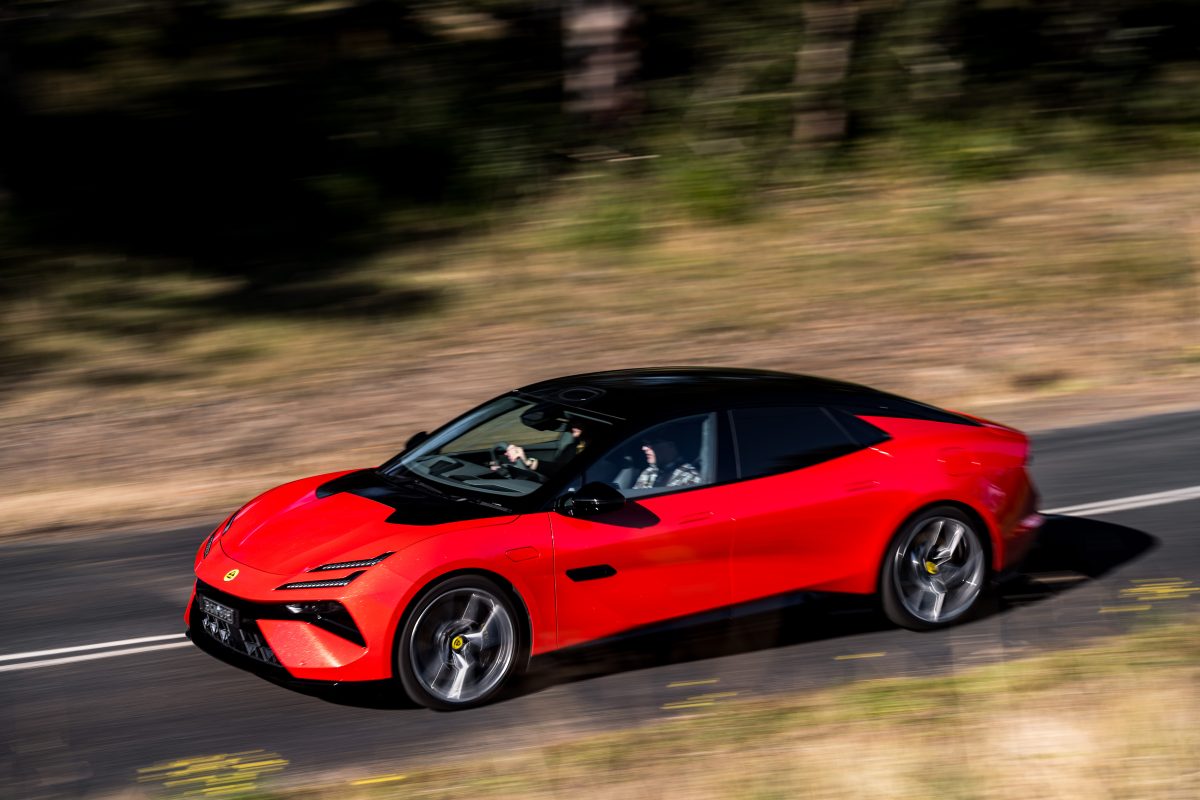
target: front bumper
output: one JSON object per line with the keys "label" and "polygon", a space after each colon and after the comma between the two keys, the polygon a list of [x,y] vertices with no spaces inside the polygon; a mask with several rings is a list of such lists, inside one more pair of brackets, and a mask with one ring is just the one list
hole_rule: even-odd
{"label": "front bumper", "polygon": [[[188,612],[189,638],[207,652],[227,656],[230,662],[264,675],[323,681],[372,680],[387,676],[368,673],[372,661],[366,658],[370,649],[357,631],[333,631],[321,626],[320,620],[298,619],[281,604],[259,603],[243,599],[197,581]],[[231,622],[204,612],[206,598],[234,611],[235,621]]]}
{"label": "front bumper", "polygon": [[[191,640],[208,651],[255,672],[301,680],[329,682],[385,680],[393,677],[390,643],[392,626],[391,614],[398,601],[364,576],[347,590],[330,592],[326,590],[278,591],[286,578],[237,563],[216,546],[196,567],[197,581],[185,616]],[[342,605],[342,612],[329,615],[294,613],[287,606],[331,600]],[[206,614],[202,602],[206,598],[229,610]]]}
{"label": "front bumper", "polygon": [[199,609],[197,601],[194,596],[187,615],[188,625],[186,635],[197,647],[215,658],[278,683],[288,683],[292,677],[274,658],[274,663],[247,655],[241,648],[230,646],[220,640],[204,625],[205,617]]}
{"label": "front bumper", "polygon": [[[188,616],[189,627],[213,642],[237,654],[272,667],[283,667],[267,639],[261,626],[269,620],[284,618],[282,611],[278,606],[247,601],[197,580]],[[225,613],[233,611],[228,617],[206,612],[214,604]]]}

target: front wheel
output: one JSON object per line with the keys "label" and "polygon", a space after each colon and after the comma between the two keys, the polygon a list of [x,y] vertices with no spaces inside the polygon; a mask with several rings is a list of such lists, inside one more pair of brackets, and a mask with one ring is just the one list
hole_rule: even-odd
{"label": "front wheel", "polygon": [[409,614],[397,642],[397,663],[400,680],[406,692],[414,702],[439,710],[456,710],[481,705],[495,696],[522,662],[526,646],[516,611],[504,590],[493,581],[481,576],[462,576],[441,581],[425,592]]}
{"label": "front wheel", "polygon": [[882,607],[887,617],[896,624],[914,630],[933,630],[966,619],[979,604],[987,579],[987,554],[976,523],[956,507],[942,506],[924,511],[904,526],[893,539],[884,559],[881,580]]}

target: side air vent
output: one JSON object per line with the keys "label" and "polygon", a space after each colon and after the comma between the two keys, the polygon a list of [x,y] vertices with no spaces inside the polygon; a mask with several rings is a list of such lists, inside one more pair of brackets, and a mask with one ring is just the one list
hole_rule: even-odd
{"label": "side air vent", "polygon": [[604,564],[590,566],[577,568],[566,570],[566,575],[573,581],[578,582],[601,579],[614,576],[618,573],[611,565]]}

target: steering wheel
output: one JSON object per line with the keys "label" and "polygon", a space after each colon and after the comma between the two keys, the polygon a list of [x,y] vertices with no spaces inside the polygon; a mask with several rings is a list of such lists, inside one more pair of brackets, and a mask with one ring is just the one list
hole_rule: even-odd
{"label": "steering wheel", "polygon": [[491,451],[491,461],[495,466],[492,472],[506,478],[511,478],[513,463],[508,460],[506,453],[509,444],[506,442],[500,442],[492,446]]}
{"label": "steering wheel", "polygon": [[504,478],[515,478],[532,480],[538,483],[544,483],[546,477],[518,462],[509,461],[506,453],[509,443],[505,442],[499,442],[491,447],[492,462],[496,465],[492,473]]}

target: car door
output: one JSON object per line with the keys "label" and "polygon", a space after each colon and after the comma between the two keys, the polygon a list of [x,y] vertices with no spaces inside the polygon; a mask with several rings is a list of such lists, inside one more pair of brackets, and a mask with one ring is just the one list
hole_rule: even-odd
{"label": "car door", "polygon": [[[552,516],[560,647],[653,623],[723,606],[729,603],[729,552],[733,522],[714,482],[717,474],[717,414],[693,415],[653,426],[614,448],[587,471],[582,482],[600,481],[616,486],[628,499],[622,509],[592,517]],[[678,438],[678,458],[662,464],[656,481],[638,480],[648,474],[642,442],[666,435]]]}
{"label": "car door", "polygon": [[731,601],[741,602],[806,588],[837,588],[838,581],[861,573],[864,560],[875,556],[864,551],[876,543],[865,534],[874,523],[872,508],[876,494],[885,490],[888,456],[864,444],[862,436],[853,436],[832,412],[813,406],[734,409],[730,412],[740,478],[736,529],[731,548]]}

